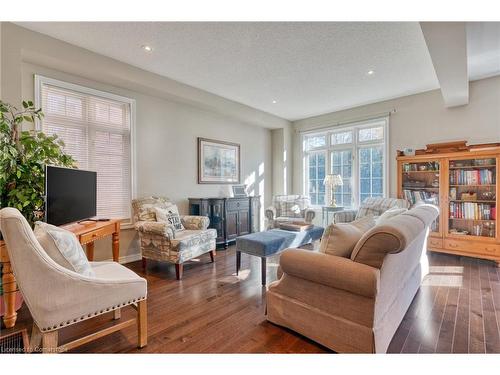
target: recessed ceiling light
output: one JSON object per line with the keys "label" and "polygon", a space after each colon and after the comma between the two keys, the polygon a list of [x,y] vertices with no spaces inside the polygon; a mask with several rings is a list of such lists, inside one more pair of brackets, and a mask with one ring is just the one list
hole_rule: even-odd
{"label": "recessed ceiling light", "polygon": [[369,70],[367,73],[367,75],[372,75],[376,72],[373,70]]}
{"label": "recessed ceiling light", "polygon": [[272,103],[275,104],[277,103],[277,100],[272,100]]}
{"label": "recessed ceiling light", "polygon": [[151,46],[147,45],[142,45],[142,49],[147,52],[152,52],[153,50],[153,48]]}

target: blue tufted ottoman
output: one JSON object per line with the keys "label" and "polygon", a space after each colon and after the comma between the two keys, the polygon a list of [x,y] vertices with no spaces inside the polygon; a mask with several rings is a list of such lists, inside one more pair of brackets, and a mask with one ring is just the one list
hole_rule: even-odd
{"label": "blue tufted ottoman", "polygon": [[305,231],[298,232],[279,229],[272,229],[267,231],[254,233],[242,236],[236,238],[236,269],[238,274],[241,264],[241,253],[245,253],[251,255],[256,256],[261,258],[261,267],[262,285],[266,286],[266,261],[267,257],[272,256],[287,248],[296,248],[312,242],[321,238],[324,230],[324,228],[318,226],[314,226],[310,229]]}

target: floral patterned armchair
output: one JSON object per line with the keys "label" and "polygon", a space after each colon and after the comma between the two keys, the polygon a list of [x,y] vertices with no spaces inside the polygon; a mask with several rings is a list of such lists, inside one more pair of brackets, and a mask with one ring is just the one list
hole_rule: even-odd
{"label": "floral patterned armchair", "polygon": [[215,241],[217,233],[215,229],[208,229],[209,223],[209,219],[204,216],[181,216],[181,221],[185,229],[178,231],[174,231],[171,225],[165,222],[156,221],[155,207],[162,208],[167,208],[173,205],[167,198],[150,196],[149,197],[132,200],[133,215],[135,228],[138,232],[143,263],[145,269],[147,259],[172,263],[175,264],[176,272],[176,276],[178,280],[182,278],[183,263],[206,253],[210,253],[212,263],[214,260],[216,245]]}
{"label": "floral patterned armchair", "polygon": [[311,224],[315,216],[315,211],[310,206],[310,197],[299,195],[278,195],[273,197],[272,206],[268,207],[265,212],[266,217],[268,220],[268,229],[278,228],[280,223],[294,221],[305,221]]}

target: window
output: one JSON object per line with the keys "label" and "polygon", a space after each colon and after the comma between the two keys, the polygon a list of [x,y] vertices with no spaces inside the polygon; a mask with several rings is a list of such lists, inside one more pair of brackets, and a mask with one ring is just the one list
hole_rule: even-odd
{"label": "window", "polygon": [[[337,205],[347,207],[357,206],[368,197],[382,197],[386,195],[387,165],[388,118],[384,118],[355,124],[339,128],[332,128],[319,134],[308,134],[304,136],[304,143],[305,169],[304,180],[305,192],[311,197],[312,205],[322,205],[334,198]],[[344,185],[335,187],[334,191],[328,191],[323,184],[324,172],[341,175]]]}
{"label": "window", "polygon": [[316,205],[325,205],[325,186],[323,185],[323,181],[325,177],[326,163],[325,152],[319,152],[317,153],[311,153],[308,158],[309,182],[308,192],[311,199],[311,204]]}
{"label": "window", "polygon": [[132,152],[131,145],[133,100],[87,88],[39,76],[36,76],[36,105],[42,108],[45,115],[38,127],[47,134],[57,134],[65,143],[65,152],[74,157],[80,169],[92,170],[97,172],[97,215],[101,217],[119,218],[127,221],[131,220],[130,203],[132,196]]}

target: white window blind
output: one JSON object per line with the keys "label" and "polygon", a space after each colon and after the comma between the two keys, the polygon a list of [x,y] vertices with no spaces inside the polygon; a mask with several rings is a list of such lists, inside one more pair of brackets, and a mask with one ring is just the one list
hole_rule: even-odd
{"label": "white window blind", "polygon": [[41,130],[47,134],[56,134],[65,142],[65,152],[74,157],[80,169],[92,170],[97,172],[97,216],[109,218],[130,219],[131,185],[131,106],[130,102],[116,100],[106,98],[106,92],[101,96],[94,94],[89,94],[84,88],[80,91],[72,84],[70,89],[52,84],[41,82],[39,89],[39,98],[42,110],[45,115],[41,123]]}

